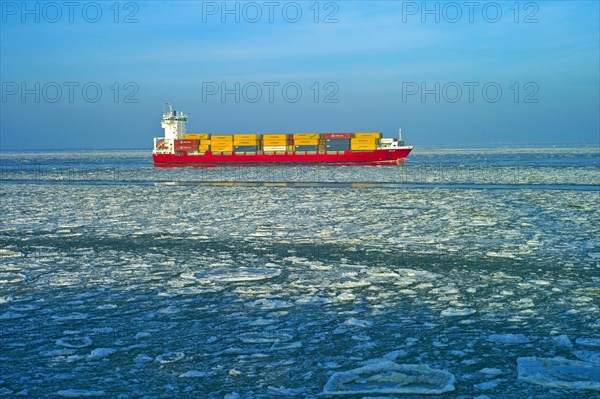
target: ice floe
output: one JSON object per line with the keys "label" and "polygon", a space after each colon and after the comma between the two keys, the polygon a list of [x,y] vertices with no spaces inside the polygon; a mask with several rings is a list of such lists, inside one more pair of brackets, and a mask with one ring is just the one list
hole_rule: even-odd
{"label": "ice floe", "polygon": [[552,337],[552,341],[558,346],[567,347],[572,347],[572,343],[568,336],[566,334],[562,334],[562,335]]}
{"label": "ice floe", "polygon": [[398,358],[407,356],[407,352],[404,350],[395,350],[384,355],[383,358],[390,361],[396,361]]}
{"label": "ice floe", "polygon": [[209,375],[209,373],[196,370],[191,370],[187,372],[179,375],[179,378],[194,378],[205,377]]}
{"label": "ice floe", "polygon": [[299,348],[303,346],[301,342],[297,341],[295,342],[289,342],[291,343],[286,342],[282,343],[283,342],[274,342],[270,348],[270,351],[275,351]]}
{"label": "ice floe", "polygon": [[585,346],[600,347],[600,338],[577,338],[575,342],[579,345]]}
{"label": "ice floe", "polygon": [[363,327],[361,328],[370,327],[373,325],[373,322],[368,320],[362,320],[354,318],[348,318],[343,324],[347,326],[358,327]]}
{"label": "ice floe", "polygon": [[0,272],[0,284],[12,284],[24,282],[26,279],[26,275],[21,273],[9,272]]}
{"label": "ice floe", "polygon": [[185,354],[181,352],[167,352],[156,357],[155,360],[156,361],[163,364],[173,363],[183,359],[185,356]]}
{"label": "ice floe", "polygon": [[498,379],[494,380],[493,380],[480,383],[473,386],[475,390],[480,391],[486,391],[491,390],[497,388],[497,386],[504,380]]}
{"label": "ice floe", "polygon": [[113,348],[96,348],[88,355],[88,359],[93,360],[101,359],[106,357],[112,354],[116,353],[117,350]]}
{"label": "ice floe", "polygon": [[22,318],[26,316],[25,314],[9,311],[2,314],[0,314],[0,320],[3,319],[15,319]]}
{"label": "ice floe", "polygon": [[21,257],[24,255],[20,252],[14,251],[8,249],[2,248],[4,249],[0,249],[0,258],[10,258]]}
{"label": "ice floe", "polygon": [[242,342],[247,343],[264,343],[285,342],[291,340],[293,337],[289,334],[277,331],[269,331],[265,332],[252,332],[242,333],[237,336]]}
{"label": "ice floe", "polygon": [[439,394],[454,391],[455,377],[448,371],[432,369],[428,365],[410,364],[399,364],[386,360],[352,370],[334,373],[330,378],[323,389],[323,393],[328,395],[391,394]]}
{"label": "ice floe", "polygon": [[[596,351],[582,350],[574,350],[576,351],[572,351],[572,354],[576,356],[580,360],[593,363],[600,364],[600,352]],[[599,379],[600,377],[600,367],[599,369]]]}
{"label": "ice floe", "polygon": [[268,310],[283,309],[290,308],[294,306],[294,304],[283,300],[273,299],[269,299],[263,298],[252,302],[246,303],[245,306],[252,308],[258,308],[262,310]]}
{"label": "ice floe", "polygon": [[549,387],[600,390],[600,371],[597,364],[559,358],[550,358],[522,357],[517,360],[518,379],[530,383]]}
{"label": "ice floe", "polygon": [[91,345],[93,341],[89,336],[67,336],[67,337],[56,340],[57,345],[69,348],[83,348]]}
{"label": "ice floe", "polygon": [[281,396],[297,396],[301,395],[305,393],[305,389],[299,388],[288,388],[281,386],[280,387],[268,386],[267,388],[269,391]]}
{"label": "ice floe", "polygon": [[201,281],[205,281],[215,283],[226,283],[251,282],[271,279],[281,275],[281,270],[274,268],[265,268],[243,267],[236,269],[218,269],[202,274],[196,274],[195,278]]}
{"label": "ice floe", "polygon": [[504,334],[492,334],[487,337],[487,341],[492,342],[508,344],[518,344],[527,343],[532,341],[523,334],[518,334],[506,333]]}
{"label": "ice floe", "polygon": [[464,308],[446,308],[448,309],[444,309],[441,313],[441,316],[449,317],[456,316],[467,316],[476,313],[476,309]]}

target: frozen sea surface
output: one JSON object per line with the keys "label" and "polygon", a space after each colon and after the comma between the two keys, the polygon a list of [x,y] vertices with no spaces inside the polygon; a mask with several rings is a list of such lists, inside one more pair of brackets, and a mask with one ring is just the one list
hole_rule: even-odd
{"label": "frozen sea surface", "polygon": [[[0,241],[0,397],[212,398],[321,397],[355,394],[349,397],[409,397],[510,398],[600,398],[600,178],[597,148],[556,149],[430,150],[415,154],[403,168],[312,168],[152,169],[145,153],[58,153],[2,155]],[[313,182],[314,186],[166,185],[157,182]],[[325,182],[353,182],[359,185],[330,187]],[[368,186],[370,182],[394,183],[391,187]]]}

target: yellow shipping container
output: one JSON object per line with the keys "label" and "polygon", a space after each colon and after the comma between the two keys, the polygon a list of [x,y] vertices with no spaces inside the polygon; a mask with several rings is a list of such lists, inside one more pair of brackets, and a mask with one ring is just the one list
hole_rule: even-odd
{"label": "yellow shipping container", "polygon": [[286,134],[266,134],[262,136],[264,142],[265,141],[271,141],[269,140],[278,141],[287,141],[287,137],[288,138]]}
{"label": "yellow shipping container", "polygon": [[233,145],[238,146],[249,145],[253,146],[257,146],[258,145],[258,141],[254,140],[233,140]]}
{"label": "yellow shipping container", "polygon": [[294,134],[293,137],[295,142],[300,139],[306,139],[319,140],[320,136],[320,134],[316,133],[303,133],[299,134]]}
{"label": "yellow shipping container", "polygon": [[225,136],[226,135],[220,136],[213,135],[211,138],[211,142],[214,143],[232,143],[233,141],[233,136],[229,135]]}
{"label": "yellow shipping container", "polygon": [[376,142],[370,141],[372,142],[359,142],[351,143],[351,148],[355,146],[366,146],[375,148],[378,146],[377,142]]}
{"label": "yellow shipping container", "polygon": [[210,150],[210,146],[208,145],[199,145],[199,151],[202,152],[206,152]]}
{"label": "yellow shipping container", "polygon": [[382,137],[382,133],[378,132],[357,132],[356,134],[355,132],[354,138],[368,138],[373,137],[371,138],[379,139]]}
{"label": "yellow shipping container", "polygon": [[259,135],[257,134],[235,134],[234,136],[234,140],[257,140],[259,139]]}
{"label": "yellow shipping container", "polygon": [[377,139],[375,138],[353,138],[355,139],[351,139],[351,145],[354,144],[370,144],[374,145],[377,143]]}
{"label": "yellow shipping container", "polygon": [[353,145],[355,146],[351,146],[351,150],[354,151],[372,151],[376,150],[376,146],[370,145]]}
{"label": "yellow shipping container", "polygon": [[258,143],[259,141],[258,139],[252,138],[234,138],[233,142],[236,143]]}
{"label": "yellow shipping container", "polygon": [[264,141],[263,144],[263,146],[283,146],[287,145],[287,142],[285,141]]}
{"label": "yellow shipping container", "polygon": [[318,146],[319,144],[319,142],[317,141],[303,141],[299,142],[294,142],[294,145],[297,146]]}
{"label": "yellow shipping container", "polygon": [[266,141],[268,142],[263,142],[262,144],[266,146],[284,146],[288,144],[288,142]]}
{"label": "yellow shipping container", "polygon": [[203,140],[210,139],[210,134],[208,133],[188,133],[190,134],[185,134],[184,137],[187,140]]}

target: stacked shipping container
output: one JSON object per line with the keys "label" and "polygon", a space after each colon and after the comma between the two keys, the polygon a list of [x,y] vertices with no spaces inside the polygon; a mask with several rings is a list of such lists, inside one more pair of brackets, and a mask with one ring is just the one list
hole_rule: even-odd
{"label": "stacked shipping container", "polygon": [[189,134],[185,134],[184,137],[187,140],[195,140],[198,142],[198,146],[197,150],[202,153],[209,151],[210,151],[210,134],[206,133],[191,133]]}
{"label": "stacked shipping container", "polygon": [[266,153],[284,153],[289,151],[304,152],[333,151],[373,151],[378,148],[382,135],[378,132],[360,132],[356,133],[303,133],[290,135],[286,134],[267,134],[261,135],[255,134],[211,135],[207,133],[194,133],[186,134],[183,140],[174,140],[174,151],[198,152],[203,153],[211,151],[217,153],[230,153],[234,152],[243,153],[249,152],[254,153],[262,151]]}
{"label": "stacked shipping container", "polygon": [[234,152],[257,152],[259,145],[259,134],[237,134],[233,136]]}
{"label": "stacked shipping container", "polygon": [[230,135],[226,136],[222,136],[212,135],[211,140],[211,146],[210,150],[213,152],[222,153],[229,153],[233,152],[233,136]]}
{"label": "stacked shipping container", "polygon": [[272,153],[279,152],[287,152],[288,134],[264,134],[262,138],[263,151]]}
{"label": "stacked shipping container", "polygon": [[360,133],[355,133],[354,137],[351,141],[350,149],[353,151],[374,151],[378,147],[379,141],[381,137],[381,133],[375,132],[358,132]]}
{"label": "stacked shipping container", "polygon": [[319,150],[320,136],[318,133],[302,133],[300,134],[294,134],[293,139],[294,151],[306,151],[315,152]]}
{"label": "stacked shipping container", "polygon": [[350,150],[350,141],[354,135],[353,133],[324,133],[322,136],[324,140],[324,149],[327,151],[346,151]]}

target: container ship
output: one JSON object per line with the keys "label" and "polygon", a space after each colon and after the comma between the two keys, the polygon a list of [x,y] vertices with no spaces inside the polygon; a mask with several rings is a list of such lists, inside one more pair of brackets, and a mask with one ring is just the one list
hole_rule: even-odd
{"label": "container ship", "polygon": [[289,164],[379,165],[401,165],[412,150],[413,146],[404,146],[400,129],[398,138],[383,138],[381,132],[268,134],[246,134],[216,135],[208,133],[186,133],[187,117],[183,112],[173,110],[172,103],[169,108],[163,115],[162,122],[164,137],[154,137],[153,160],[156,167],[207,166],[232,165]]}

